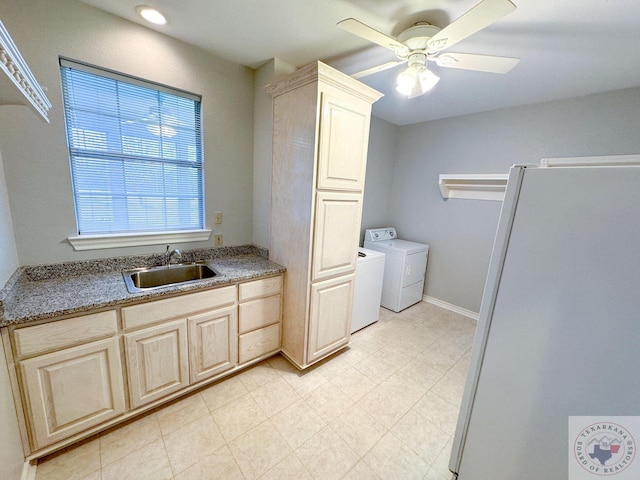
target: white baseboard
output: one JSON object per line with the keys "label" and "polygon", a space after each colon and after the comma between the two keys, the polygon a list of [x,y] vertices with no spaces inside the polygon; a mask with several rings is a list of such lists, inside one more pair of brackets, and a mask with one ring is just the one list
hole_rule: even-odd
{"label": "white baseboard", "polygon": [[21,480],[35,480],[36,478],[37,464],[37,460],[32,463],[28,461],[24,463],[21,478]]}
{"label": "white baseboard", "polygon": [[423,301],[427,302],[459,314],[477,321],[479,317],[479,313],[460,307],[427,295],[423,295]]}

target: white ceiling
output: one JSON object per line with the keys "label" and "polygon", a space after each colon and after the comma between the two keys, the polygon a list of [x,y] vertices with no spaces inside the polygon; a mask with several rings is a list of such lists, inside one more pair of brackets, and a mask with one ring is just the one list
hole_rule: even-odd
{"label": "white ceiling", "polygon": [[[409,100],[394,91],[395,78],[402,66],[360,79],[386,95],[374,105],[374,115],[398,125],[405,125],[419,122],[636,86],[640,86],[640,0],[511,0],[518,6],[515,12],[454,46],[451,50],[457,52],[516,57],[522,59],[513,71],[504,75],[441,68],[428,64],[442,79],[429,94]],[[388,35],[395,36],[417,21],[427,21],[440,27],[446,26],[475,5],[478,0],[153,0],[80,0],[86,3],[140,24],[148,25],[135,14],[135,6],[142,3],[158,7],[169,19],[169,25],[151,28],[203,48],[232,61],[254,68],[275,57],[297,68],[319,59],[348,74],[394,59],[394,53],[359,38],[336,27],[338,20],[353,17]]]}

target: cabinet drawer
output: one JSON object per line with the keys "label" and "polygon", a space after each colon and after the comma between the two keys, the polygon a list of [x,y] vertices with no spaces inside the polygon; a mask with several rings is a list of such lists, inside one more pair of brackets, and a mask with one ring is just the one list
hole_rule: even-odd
{"label": "cabinet drawer", "polygon": [[115,310],[86,315],[15,330],[14,335],[16,349],[18,357],[25,357],[49,351],[89,342],[97,339],[111,336],[117,334],[117,318]]}
{"label": "cabinet drawer", "polygon": [[239,363],[243,363],[259,357],[268,353],[277,351],[280,347],[280,325],[279,323],[248,333],[239,336]]}
{"label": "cabinet drawer", "polygon": [[239,333],[244,333],[276,323],[280,322],[281,318],[281,295],[275,295],[270,297],[258,299],[247,303],[240,304],[239,309]]}
{"label": "cabinet drawer", "polygon": [[253,299],[277,294],[281,292],[282,284],[282,276],[271,277],[263,279],[240,284],[239,287],[239,301],[241,302]]}
{"label": "cabinet drawer", "polygon": [[179,317],[185,317],[192,313],[196,312],[233,304],[236,302],[236,286],[229,286],[222,288],[154,301],[128,307],[122,308],[122,313],[123,325],[125,329],[130,329]]}

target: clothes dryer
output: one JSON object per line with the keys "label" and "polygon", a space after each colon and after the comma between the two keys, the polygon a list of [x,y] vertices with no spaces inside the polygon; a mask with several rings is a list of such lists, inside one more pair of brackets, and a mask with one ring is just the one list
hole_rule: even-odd
{"label": "clothes dryer", "polygon": [[393,311],[398,312],[422,300],[425,280],[429,246],[425,244],[398,239],[395,228],[389,227],[378,229],[366,229],[364,246],[365,248],[385,253],[385,264],[381,302],[382,306]]}

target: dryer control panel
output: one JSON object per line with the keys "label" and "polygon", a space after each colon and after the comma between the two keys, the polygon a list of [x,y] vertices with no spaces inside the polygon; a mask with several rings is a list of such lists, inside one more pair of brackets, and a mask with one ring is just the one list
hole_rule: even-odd
{"label": "dryer control panel", "polygon": [[365,230],[365,241],[375,242],[378,241],[384,241],[393,240],[397,238],[396,230],[392,227],[386,227],[388,228],[370,229]]}

